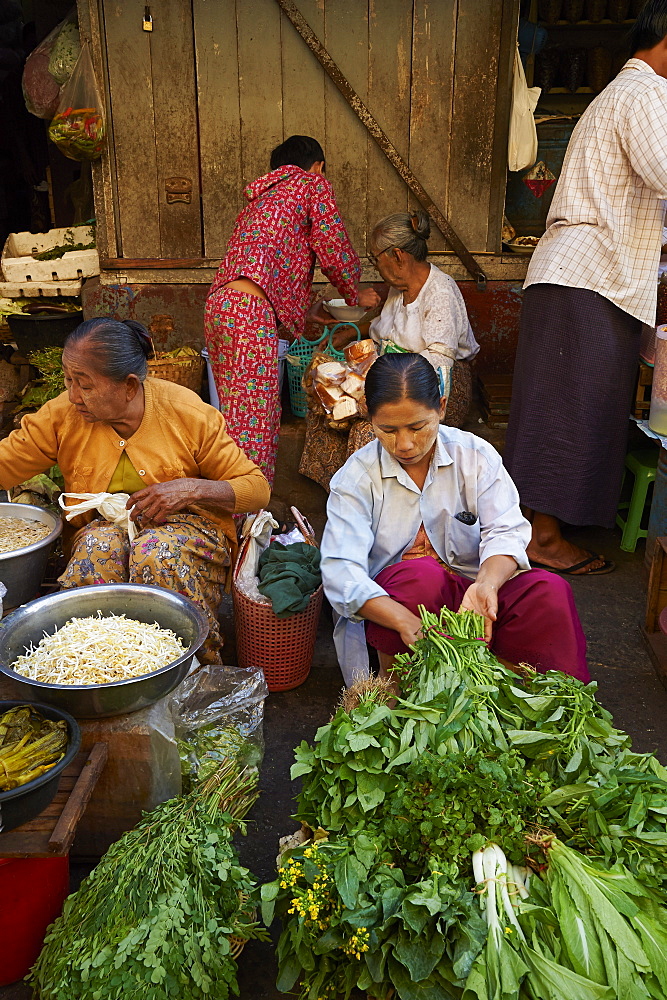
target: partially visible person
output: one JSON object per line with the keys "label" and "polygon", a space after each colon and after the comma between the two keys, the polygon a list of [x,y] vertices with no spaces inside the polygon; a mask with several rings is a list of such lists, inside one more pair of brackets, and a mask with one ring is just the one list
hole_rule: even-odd
{"label": "partially visible person", "polygon": [[368,670],[366,642],[378,650],[382,674],[386,676],[395,655],[406,651],[420,635],[419,604],[436,613],[445,605],[453,610],[470,609],[486,618],[486,638],[497,657],[512,665],[526,660],[541,671],[555,668],[587,682],[586,643],[568,582],[544,570],[530,570],[526,553],[531,528],[520,512],[517,492],[494,447],[474,435],[438,424],[445,405],[434,368],[422,356],[408,353],[382,356],[370,369],[366,379],[366,401],[377,439],[358,451],[332,479],[321,551],[324,592],[340,617],[333,632],[340,665],[347,684]]}
{"label": "partially visible person", "polygon": [[632,57],[613,81],[589,105],[574,129],[547,220],[547,229],[534,251],[526,277],[505,458],[533,527],[528,552],[531,563],[564,574],[597,575],[612,571],[614,563],[569,541],[562,533],[562,524],[614,527],[625,459],[631,401],[637,372],[642,324],[656,325],[656,272],[661,251],[664,204],[667,193],[667,0],[649,0],[640,12],[630,32]]}
{"label": "partially visible person", "polygon": [[349,305],[360,303],[371,307],[379,300],[372,288],[359,292],[360,263],[343,225],[330,182],[324,177],[325,159],[321,145],[311,137],[294,135],[271,152],[270,172],[249,184],[244,193],[248,203],[239,216],[205,306],[205,336],[221,410],[227,419],[228,433],[273,483],[281,413],[278,382],[277,323],[282,323],[290,335],[300,336],[310,302],[315,260]]}
{"label": "partially visible person", "polygon": [[209,635],[198,656],[204,662],[219,662],[222,640],[217,615],[222,591],[238,549],[233,514],[255,511],[267,504],[271,493],[265,477],[226,433],[224,417],[187,388],[159,379],[147,378],[147,360],[153,349],[146,329],[137,322],[98,318],[81,323],[66,340],[63,357],[66,391],[23,419],[20,427],[0,443],[0,485],[7,490],[58,463],[65,481],[64,493],[129,493],[127,505],[138,532],[131,544],[127,532],[91,512],[76,516],[65,538],[70,560],[59,582],[66,588],[103,583],[132,582],[162,587],[184,594],[200,606],[208,619]]}
{"label": "partially visible person", "polygon": [[[414,213],[395,213],[380,221],[374,228],[370,243],[370,255],[385,284],[377,289],[383,304],[381,314],[370,323],[369,336],[375,341],[379,353],[416,352],[426,358],[438,372],[442,394],[447,400],[443,423],[460,428],[466,418],[472,398],[472,373],[470,362],[479,351],[468,317],[463,297],[455,281],[427,260],[430,223],[428,215],[420,210]],[[328,428],[324,415],[310,409],[307,418],[306,438],[299,471],[328,489],[331,477],[352,453],[373,438],[373,431],[368,421],[362,420],[354,424],[348,438]],[[310,317],[322,326],[332,322],[319,301],[311,309]],[[335,346],[339,348],[349,343],[355,334],[351,328],[335,332]]]}

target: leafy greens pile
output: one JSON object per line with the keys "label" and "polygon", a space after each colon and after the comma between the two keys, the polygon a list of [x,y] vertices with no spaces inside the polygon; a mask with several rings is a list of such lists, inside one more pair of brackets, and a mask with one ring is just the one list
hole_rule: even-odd
{"label": "leafy greens pile", "polygon": [[282,857],[278,878],[261,889],[263,918],[268,925],[276,914],[281,920],[278,988],[289,992],[300,982],[302,1000],[348,999],[357,987],[378,1000],[609,1000],[667,996],[667,877],[661,853],[667,845],[667,772],[652,755],[633,754],[628,736],[613,727],[611,715],[595,701],[595,688],[556,671],[541,675],[526,667],[520,676],[501,665],[481,640],[482,620],[468,611],[457,616],[445,609],[439,617],[422,612],[423,636],[410,653],[396,658],[402,696],[390,708],[391,694],[381,682],[365,682],[347,692],[332,721],[317,732],[313,745],[299,745],[291,776],[304,778],[295,816],[312,838]]}
{"label": "leafy greens pile", "polygon": [[242,819],[257,797],[257,771],[242,772],[230,758],[206,782],[196,785],[189,795],[166,801],[144,816],[139,825],[116,842],[66,903],[62,914],[51,927],[31,978],[41,1000],[120,1000],[124,998],[191,1000],[214,997],[221,1000],[238,993],[235,961],[230,952],[230,936],[266,939],[266,932],[257,925],[247,899],[254,885],[250,872],[240,866],[231,838],[236,829],[244,830]]}

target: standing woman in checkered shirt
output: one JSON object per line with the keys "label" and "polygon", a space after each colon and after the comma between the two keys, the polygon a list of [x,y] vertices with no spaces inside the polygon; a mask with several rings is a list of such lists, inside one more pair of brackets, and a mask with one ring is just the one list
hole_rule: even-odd
{"label": "standing woman in checkered shirt", "polygon": [[667,0],[649,0],[631,29],[632,59],[585,111],[572,134],[543,235],[533,255],[525,285],[505,460],[532,523],[532,539],[527,551],[533,565],[575,575],[599,575],[615,568],[605,557],[582,549],[563,538],[560,524],[614,526],[628,434],[628,417],[637,367],[642,323],[655,326],[656,285],[667,185]]}

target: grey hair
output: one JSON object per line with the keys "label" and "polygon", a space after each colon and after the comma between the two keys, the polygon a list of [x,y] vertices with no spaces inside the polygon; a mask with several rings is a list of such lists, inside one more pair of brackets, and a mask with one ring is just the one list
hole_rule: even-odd
{"label": "grey hair", "polygon": [[65,350],[69,347],[89,347],[93,356],[95,370],[101,375],[115,382],[122,383],[131,375],[135,375],[142,383],[146,378],[148,373],[147,359],[153,356],[152,342],[149,333],[141,323],[132,320],[118,321],[108,316],[84,321],[69,334],[65,342]]}
{"label": "grey hair", "polygon": [[430,236],[430,221],[427,213],[420,209],[416,212],[411,214],[406,212],[396,213],[388,216],[375,225],[372,235],[372,242],[379,252],[392,248],[402,249],[420,262],[425,260],[428,254],[427,240]]}

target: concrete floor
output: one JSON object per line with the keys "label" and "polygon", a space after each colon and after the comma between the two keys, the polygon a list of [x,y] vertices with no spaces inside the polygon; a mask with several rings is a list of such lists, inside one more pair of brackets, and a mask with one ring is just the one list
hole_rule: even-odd
{"label": "concrete floor", "polygon": [[[656,751],[663,762],[667,760],[667,692],[656,677],[641,640],[640,629],[644,614],[646,587],[642,541],[633,555],[619,551],[620,531],[577,530],[576,541],[617,561],[616,572],[599,578],[572,579],[576,601],[589,644],[589,660],[592,676],[599,682],[599,699],[614,715],[616,725],[630,733],[638,751]],[[242,860],[262,882],[273,877],[279,837],[294,830],[295,824],[290,818],[295,787],[288,776],[294,746],[303,739],[310,740],[318,727],[329,719],[342,687],[331,639],[331,611],[325,604],[311,673],[305,684],[293,691],[270,695],[265,708],[266,753],[261,774],[262,795],[251,815],[247,836],[239,845]],[[323,490],[296,472],[302,442],[303,422],[289,419],[284,425],[272,509],[281,518],[294,503],[320,531],[323,524],[326,496]],[[242,954],[239,971],[242,1000],[278,1000],[282,995],[275,988],[275,964],[271,945],[251,942]],[[29,992],[21,983],[0,990],[0,1000],[28,1000]],[[226,602],[223,615],[229,642],[225,659],[233,662],[233,632],[230,602]],[[73,878],[77,881],[83,870],[74,865]],[[473,424],[469,429],[484,430]]]}

